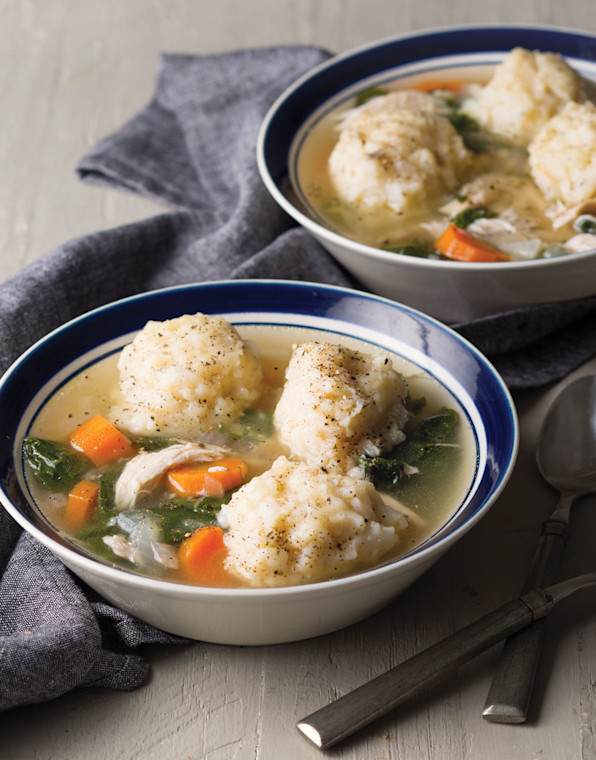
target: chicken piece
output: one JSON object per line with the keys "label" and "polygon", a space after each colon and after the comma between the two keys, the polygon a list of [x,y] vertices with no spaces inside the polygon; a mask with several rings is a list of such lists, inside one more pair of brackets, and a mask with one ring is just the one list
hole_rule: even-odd
{"label": "chicken piece", "polygon": [[170,569],[177,569],[178,563],[175,550],[172,546],[159,541],[153,541],[142,546],[139,541],[133,538],[127,538],[122,534],[103,536],[103,543],[110,548],[114,554],[138,566],[147,568],[157,564]]}
{"label": "chicken piece", "polygon": [[553,205],[547,209],[547,213],[552,220],[553,228],[557,229],[576,220],[583,215],[596,215],[596,199],[591,199],[572,207],[565,207],[560,202]]}
{"label": "chicken piece", "polygon": [[576,235],[575,235],[563,243],[564,246],[569,252],[574,253],[596,249],[596,235],[588,233],[581,233]]}
{"label": "chicken piece", "polygon": [[530,236],[503,218],[483,218],[475,221],[466,228],[467,232],[474,237],[479,239],[517,260],[522,260],[536,258],[542,247],[542,240],[538,237]]}
{"label": "chicken piece", "polygon": [[193,462],[210,461],[224,457],[228,452],[220,447],[209,445],[189,442],[184,444],[176,444],[157,451],[138,454],[127,463],[117,481],[115,488],[115,503],[118,510],[130,509],[134,507],[139,497],[150,492],[155,488],[166,471],[176,466]]}

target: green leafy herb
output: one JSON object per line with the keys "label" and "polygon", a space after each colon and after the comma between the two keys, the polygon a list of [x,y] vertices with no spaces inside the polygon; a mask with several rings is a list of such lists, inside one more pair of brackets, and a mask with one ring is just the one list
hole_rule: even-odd
{"label": "green leafy herb", "polygon": [[355,98],[355,106],[358,107],[364,104],[373,98],[381,96],[387,94],[389,91],[381,87],[372,87],[358,93]]}
{"label": "green leafy herb", "polygon": [[479,207],[475,208],[469,208],[462,211],[454,216],[451,221],[459,228],[464,229],[478,219],[489,218],[496,218],[497,213],[485,207]]}
{"label": "green leafy herb", "polygon": [[210,497],[205,497],[199,500],[176,498],[167,501],[143,511],[147,516],[155,518],[159,524],[161,532],[161,541],[172,544],[178,544],[191,533],[203,526],[215,524],[222,505],[230,500],[232,493],[228,492],[222,498]]}
{"label": "green leafy herb", "polygon": [[506,148],[506,149],[525,150],[525,149],[515,146],[504,138],[480,128],[479,124],[471,117],[455,108],[447,117],[462,139],[466,148],[475,153],[479,153]]}
{"label": "green leafy herb", "polygon": [[584,233],[592,234],[596,234],[596,216],[589,214],[583,214],[578,216],[573,225],[574,229],[579,232]]}
{"label": "green leafy herb", "polygon": [[[463,134],[470,132],[476,132],[480,129],[478,123],[471,117],[460,111],[455,111],[448,116],[449,120],[458,133]],[[454,103],[452,100],[450,104]]]}
{"label": "green leafy herb", "polygon": [[273,433],[273,413],[269,411],[265,411],[253,409],[247,409],[240,417],[228,426],[219,425],[218,430],[233,439],[237,440],[241,440],[252,444],[261,442],[270,438]]}
{"label": "green leafy herb", "polygon": [[421,397],[414,399],[408,395],[405,402],[406,409],[414,416],[420,413],[425,406],[427,405],[427,401],[425,397]]}
{"label": "green leafy herb", "polygon": [[471,117],[461,111],[453,110],[448,116],[449,121],[461,137],[466,148],[476,153],[482,152],[488,150],[490,144],[485,133],[482,132],[477,122]]}
{"label": "green leafy herb", "polygon": [[105,517],[111,516],[115,510],[115,485],[124,467],[124,463],[121,463],[116,466],[108,470],[101,475],[99,479],[98,508],[99,513]]}
{"label": "green leafy herb", "polygon": [[105,550],[105,545],[102,540],[104,536],[110,535],[114,535],[119,532],[116,525],[110,526],[106,525],[105,521],[95,520],[86,524],[76,535],[78,539],[91,543],[94,547],[102,544]]}
{"label": "green leafy herb", "polygon": [[87,552],[94,559],[99,559],[111,565],[117,565],[132,570],[136,570],[135,563],[123,557],[115,555],[112,549],[103,541],[103,537],[109,535],[115,535],[118,531],[113,531],[96,529],[94,532],[89,532],[87,535],[81,534],[76,535],[79,542],[85,542],[79,544],[80,548]]}
{"label": "green leafy herb", "polygon": [[435,253],[434,249],[431,243],[420,239],[414,239],[409,242],[400,244],[387,244],[382,246],[382,249],[393,253],[397,253],[411,256],[427,258]]}
{"label": "green leafy herb", "polygon": [[420,423],[410,434],[404,442],[395,447],[387,457],[377,457],[361,456],[359,460],[364,469],[365,477],[370,480],[381,490],[390,490],[399,483],[409,468],[421,469],[429,455],[439,447],[444,446],[452,436],[458,423],[459,415],[455,410],[445,408],[424,419]]}
{"label": "green leafy herb", "polygon": [[132,441],[140,450],[148,452],[160,450],[180,442],[176,439],[172,439],[155,436],[148,436],[135,438]]}
{"label": "green leafy herb", "polygon": [[73,452],[69,451],[65,445],[52,441],[30,436],[23,441],[22,451],[24,459],[41,484],[53,492],[67,492],[79,479],[89,464],[87,460]]}

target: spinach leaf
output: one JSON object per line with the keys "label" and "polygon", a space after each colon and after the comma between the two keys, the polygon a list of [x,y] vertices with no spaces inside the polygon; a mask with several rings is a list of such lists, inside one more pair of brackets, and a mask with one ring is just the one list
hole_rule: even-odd
{"label": "spinach leaf", "polygon": [[406,408],[413,416],[418,415],[427,404],[427,399],[423,396],[413,399],[408,395],[405,401]]}
{"label": "spinach leaf", "polygon": [[81,477],[89,463],[85,458],[71,451],[63,444],[53,441],[30,436],[23,440],[22,452],[25,461],[41,484],[53,492],[68,492]]}
{"label": "spinach leaf", "polygon": [[178,544],[197,529],[203,526],[217,524],[217,515],[221,508],[222,504],[227,503],[231,497],[231,493],[226,493],[223,498],[205,497],[198,500],[178,498],[171,499],[143,510],[135,510],[130,513],[139,516],[144,515],[153,519],[159,524],[161,534],[160,538],[163,542],[171,544]]}
{"label": "spinach leaf", "polygon": [[451,221],[459,228],[464,229],[478,219],[489,218],[496,218],[497,213],[485,207],[478,207],[474,208],[469,208],[462,211],[454,216]]}
{"label": "spinach leaf", "polygon": [[102,560],[111,565],[117,565],[131,570],[135,570],[135,564],[127,559],[123,557],[115,555],[113,551],[103,540],[103,536],[114,535],[119,531],[112,529],[104,529],[96,528],[95,531],[84,534],[78,534],[77,538],[86,543],[78,545],[95,558]]}
{"label": "spinach leaf", "polygon": [[140,450],[148,452],[160,450],[180,442],[175,439],[164,438],[156,436],[146,436],[144,437],[138,437],[133,439],[132,441]]}
{"label": "spinach leaf", "polygon": [[480,153],[489,150],[491,145],[491,141],[484,132],[481,131],[479,125],[473,118],[462,112],[457,110],[457,103],[450,103],[451,107],[454,109],[448,116],[449,121],[461,137],[466,148],[475,153]]}
{"label": "spinach leaf", "polygon": [[458,104],[454,102],[446,103],[453,109],[447,117],[452,125],[461,137],[466,148],[475,153],[480,153],[503,148],[514,150],[518,150],[519,148],[498,135],[489,132],[480,128],[478,122],[467,114],[458,110]]}
{"label": "spinach leaf", "polygon": [[387,457],[372,457],[364,455],[359,458],[360,463],[364,469],[365,477],[370,480],[381,490],[392,490],[402,479],[409,468],[416,468],[419,472],[424,465],[429,455],[448,442],[455,431],[459,420],[459,415],[455,410],[443,408],[436,413],[422,420],[403,443],[397,445]]}
{"label": "spinach leaf", "polygon": [[414,239],[409,242],[398,244],[387,244],[382,246],[382,249],[393,253],[397,253],[411,256],[427,258],[435,253],[434,248],[430,242],[418,239]]}
{"label": "spinach leaf", "polygon": [[76,533],[77,539],[87,542],[91,547],[93,551],[103,557],[113,556],[112,550],[108,548],[103,541],[103,536],[116,535],[119,531],[117,525],[108,525],[103,521],[95,520],[89,523]]}
{"label": "spinach leaf", "polygon": [[354,105],[358,107],[364,104],[373,98],[384,95],[388,93],[387,89],[381,87],[375,86],[362,91],[356,95]]}
{"label": "spinach leaf", "polygon": [[215,516],[210,516],[203,519],[197,515],[194,511],[181,507],[173,511],[168,515],[162,512],[161,515],[162,519],[160,523],[162,539],[165,543],[177,545],[181,543],[184,539],[200,528],[208,525],[212,525],[216,523]]}
{"label": "spinach leaf", "polygon": [[[449,114],[448,118],[455,130],[463,137],[465,143],[465,136],[472,132],[479,132],[479,125],[472,117],[461,111],[454,110]],[[457,105],[452,101],[447,104],[453,107]]]}
{"label": "spinach leaf", "polygon": [[221,424],[218,426],[218,430],[233,439],[240,440],[253,444],[264,441],[271,437],[273,433],[273,412],[253,409],[248,409],[227,427]]}
{"label": "spinach leaf", "polygon": [[98,508],[99,513],[104,517],[108,517],[115,513],[115,486],[119,476],[124,468],[124,462],[119,464],[103,473],[99,479]]}

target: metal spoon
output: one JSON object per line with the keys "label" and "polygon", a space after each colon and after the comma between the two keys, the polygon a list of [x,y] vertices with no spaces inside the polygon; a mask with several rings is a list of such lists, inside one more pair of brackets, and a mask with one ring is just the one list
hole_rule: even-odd
{"label": "metal spoon", "polygon": [[462,664],[504,638],[547,615],[555,604],[576,591],[596,584],[596,573],[589,573],[560,583],[545,589],[537,588],[509,602],[496,610],[320,709],[300,721],[297,725],[298,730],[320,749],[326,749],[349,736],[404,702],[420,689],[441,675]]}
{"label": "metal spoon", "polygon": [[[580,378],[569,385],[560,393],[548,411],[539,436],[536,455],[538,467],[543,477],[561,496],[551,517],[543,524],[541,536],[526,579],[524,590],[553,583],[556,578],[567,536],[571,505],[577,498],[596,490],[596,375],[589,375]],[[487,721],[503,723],[525,723],[546,621],[541,621],[507,640],[484,706],[483,716]]]}

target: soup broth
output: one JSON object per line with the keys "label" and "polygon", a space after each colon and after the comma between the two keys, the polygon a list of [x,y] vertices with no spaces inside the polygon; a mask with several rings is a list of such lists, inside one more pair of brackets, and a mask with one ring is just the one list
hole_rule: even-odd
{"label": "soup broth", "polygon": [[[438,458],[419,474],[411,474],[389,492],[382,493],[383,500],[406,516],[409,524],[401,531],[396,549],[382,558],[382,563],[410,551],[430,537],[455,511],[464,499],[474,477],[477,457],[475,439],[465,413],[446,389],[432,377],[401,357],[391,354],[391,360],[395,369],[403,374],[408,384],[410,402],[414,408],[422,398],[419,410],[414,410],[410,427],[444,408],[456,409],[458,424],[447,445],[448,459]],[[42,440],[64,443],[75,428],[95,415],[108,415],[112,407],[122,401],[118,380],[118,354],[112,354],[80,372],[55,393],[39,412],[28,434]],[[266,421],[280,397],[293,345],[315,340],[339,344],[370,354],[381,351],[372,345],[333,334],[298,328],[249,325],[237,327],[242,338],[254,346],[263,370],[263,380],[258,399],[252,409]],[[93,519],[79,530],[73,530],[66,518],[64,493],[52,492],[40,484],[31,470],[27,468],[27,483],[41,512],[56,532],[69,542],[102,560],[136,572],[179,582],[189,582],[172,563],[151,562],[150,567],[142,566],[118,554],[102,539],[111,521]],[[246,481],[267,471],[280,455],[291,455],[274,430],[265,425],[266,433],[259,429],[253,440],[249,440],[242,434],[229,435],[235,429],[214,431],[209,437],[209,443],[226,446],[227,457],[238,457],[247,466]],[[213,581],[203,580],[204,585],[244,586],[244,580],[228,574]],[[90,467],[84,477],[96,478],[99,469]],[[161,489],[156,492],[155,500],[171,498]],[[207,522],[215,523],[215,512]],[[176,545],[173,541],[170,552],[175,553]]]}
{"label": "soup broth", "polygon": [[[289,194],[314,219],[345,236],[362,243],[396,253],[438,259],[478,262],[520,260],[552,257],[596,247],[596,237],[580,239],[577,233],[596,232],[596,217],[586,222],[584,213],[596,214],[596,202],[586,210],[581,204],[570,207],[557,198],[546,197],[531,174],[527,146],[485,127],[466,113],[466,105],[489,82],[493,69],[478,66],[476,71],[467,68],[432,72],[431,77],[418,75],[390,81],[352,97],[326,112],[322,112],[300,137],[296,149],[295,174]],[[410,114],[432,108],[452,125],[453,131],[424,132],[429,125],[399,127],[387,126],[396,112],[388,105],[381,115],[353,120],[358,112],[397,94],[407,96],[404,101]],[[432,141],[454,140],[453,133],[459,136],[468,156],[444,170],[457,148],[433,149]],[[508,110],[523,109],[512,100]],[[419,95],[430,99],[420,106]],[[407,105],[410,94],[415,106]],[[396,116],[396,125],[404,118]]]}

